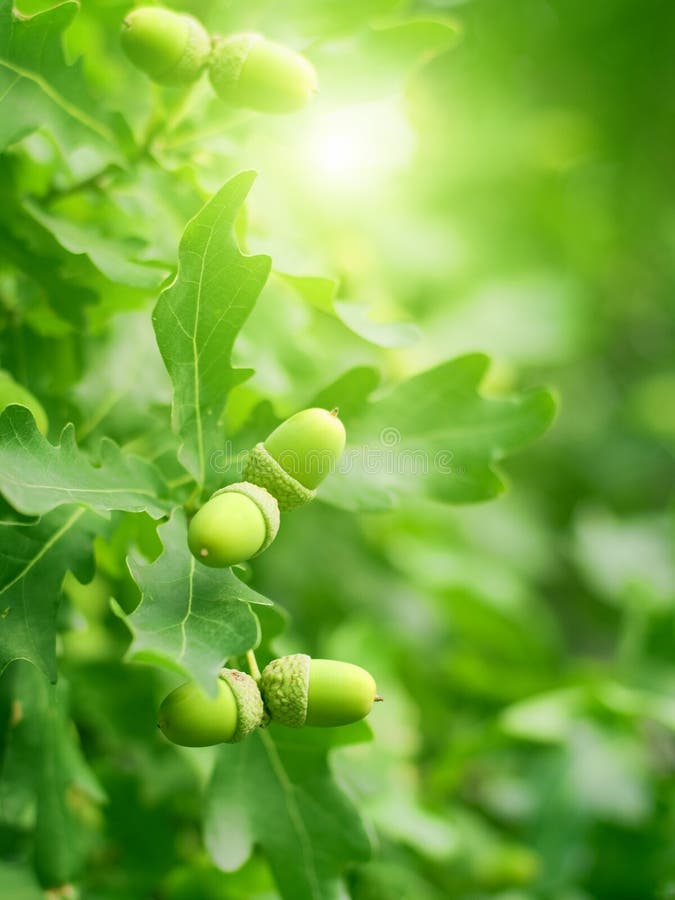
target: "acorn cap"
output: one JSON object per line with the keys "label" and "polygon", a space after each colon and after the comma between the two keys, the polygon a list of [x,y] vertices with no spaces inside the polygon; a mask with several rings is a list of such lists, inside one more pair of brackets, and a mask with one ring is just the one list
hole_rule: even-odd
{"label": "acorn cap", "polygon": [[227,682],[234,696],[238,714],[236,730],[228,742],[233,743],[241,741],[255,730],[262,725],[265,712],[260,691],[256,682],[251,676],[241,671],[223,668],[220,673],[220,677]]}
{"label": "acorn cap", "polygon": [[306,487],[285,471],[278,461],[267,450],[263,442],[259,442],[248,454],[244,471],[244,477],[246,481],[251,482],[264,488],[277,499],[279,510],[283,512],[287,512],[297,508],[313,500],[317,492]]}
{"label": "acorn cap", "polygon": [[294,654],[273,660],[263,670],[260,683],[260,687],[265,704],[272,719],[286,726],[299,728],[306,724],[311,657],[305,654]]}
{"label": "acorn cap", "polygon": [[[210,68],[213,79],[218,83],[236,83],[240,76],[252,45],[257,42],[263,40],[262,36],[256,33],[240,33],[224,38],[216,36],[213,40],[213,48]],[[222,48],[226,48],[227,52],[222,52]]]}
{"label": "acorn cap", "polygon": [[187,40],[184,52],[177,64],[169,71],[163,74],[162,81],[168,85],[184,84],[196,80],[206,66],[211,52],[211,39],[199,21],[193,17],[186,14],[182,14],[188,26]]}
{"label": "acorn cap", "polygon": [[278,532],[280,523],[280,507],[274,495],[266,489],[264,485],[250,482],[248,480],[227,486],[213,493],[212,498],[224,493],[241,493],[253,501],[261,512],[265,525],[265,540],[254,555],[255,557],[265,551],[274,540]]}

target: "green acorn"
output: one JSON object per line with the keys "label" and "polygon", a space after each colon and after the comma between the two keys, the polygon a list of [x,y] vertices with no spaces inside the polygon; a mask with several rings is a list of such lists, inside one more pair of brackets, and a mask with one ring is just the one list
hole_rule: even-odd
{"label": "green acorn", "polygon": [[179,686],[166,697],[160,707],[158,725],[167,738],[176,744],[189,747],[209,746],[221,743],[233,743],[243,740],[263,723],[264,709],[259,689],[254,679],[245,673],[236,670],[222,669],[217,684],[216,697],[209,697],[196,682],[192,681]]}
{"label": "green acorn", "polygon": [[333,471],[345,448],[346,434],[344,426],[338,417],[337,410],[329,411],[319,408],[310,408],[297,413],[278,426],[263,443],[258,443],[248,455],[244,475],[247,481],[263,486],[276,497],[281,511],[289,511],[312,500],[316,493],[315,489],[328,474]]}
{"label": "green acorn", "polygon": [[156,6],[135,8],[124,18],[121,39],[123,49],[133,64],[144,72],[154,81],[163,85],[176,85],[187,84],[196,80],[206,65],[211,51],[211,39],[201,23],[192,16]]}
{"label": "green acorn", "polygon": [[278,532],[280,518],[277,500],[264,487],[246,482],[240,482],[228,486],[216,492],[193,517],[188,530],[188,545],[194,556],[209,567],[229,567],[245,561],[261,553],[272,543]]}
{"label": "green acorn", "polygon": [[289,727],[316,726],[330,727],[350,724],[366,717],[370,712],[373,702],[381,700],[377,693],[375,681],[367,671],[353,664],[332,660],[314,659],[304,654],[296,654],[273,660],[263,670],[260,686],[265,705],[272,719]]}
{"label": "green acorn", "polygon": [[253,33],[244,33],[215,39],[210,63],[209,76],[215,92],[221,99],[234,106],[247,108],[267,113],[289,113],[300,109],[306,105],[317,90],[317,77],[314,68],[306,58],[292,50]]}

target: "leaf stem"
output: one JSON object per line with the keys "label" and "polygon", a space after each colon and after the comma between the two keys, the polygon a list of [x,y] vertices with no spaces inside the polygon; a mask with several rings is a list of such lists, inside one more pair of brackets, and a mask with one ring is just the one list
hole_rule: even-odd
{"label": "leaf stem", "polygon": [[175,126],[163,136],[159,143],[160,149],[164,151],[171,150],[183,149],[192,144],[200,144],[213,138],[228,134],[236,128],[243,126],[255,115],[247,111],[240,111],[241,113],[235,121],[228,123],[221,123],[217,126],[212,126],[198,130],[192,131],[186,134],[177,133]]}
{"label": "leaf stem", "polygon": [[109,177],[122,171],[120,167],[117,163],[109,163],[100,170],[81,180],[63,188],[51,187],[44,196],[39,199],[44,204],[50,204],[54,201],[91,188],[98,190],[105,188],[104,181]]}
{"label": "leaf stem", "polygon": [[624,591],[623,602],[623,612],[620,635],[616,652],[617,664],[624,673],[630,673],[639,663],[643,654],[648,631],[649,619],[650,598],[636,585],[632,585]]}
{"label": "leaf stem", "polygon": [[261,673],[257,661],[254,650],[252,649],[246,652],[246,660],[251,675],[256,682],[259,683],[261,678]]}
{"label": "leaf stem", "polygon": [[163,102],[161,90],[155,86],[155,104],[146,126],[145,131],[140,143],[140,155],[151,155],[158,139],[173,133],[189,112],[195,98],[195,85],[190,85],[183,90],[175,101],[167,106]]}
{"label": "leaf stem", "polygon": [[167,485],[170,489],[174,489],[188,484],[194,480],[192,474],[187,473],[174,479],[168,481]]}
{"label": "leaf stem", "polygon": [[185,511],[190,516],[195,514],[198,508],[198,503],[203,488],[197,483],[184,504]]}
{"label": "leaf stem", "polygon": [[191,107],[195,100],[196,93],[195,90],[196,84],[192,84],[186,89],[179,98],[177,103],[170,109],[162,131],[163,134],[169,134],[177,128],[189,112]]}

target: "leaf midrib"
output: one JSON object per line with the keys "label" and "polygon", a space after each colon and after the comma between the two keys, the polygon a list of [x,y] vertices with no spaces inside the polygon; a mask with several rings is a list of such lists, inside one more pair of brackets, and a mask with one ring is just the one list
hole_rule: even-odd
{"label": "leaf midrib", "polygon": [[310,882],[310,889],[315,900],[322,900],[322,896],[310,838],[295,797],[295,789],[286,772],[275,745],[271,738],[266,732],[262,731],[260,737],[273,770],[287,799],[287,806],[290,820],[296,832],[301,848]]}
{"label": "leaf midrib", "polygon": [[[17,486],[26,488],[56,491],[61,493],[86,494],[112,494],[125,493],[142,495],[157,499],[155,492],[148,489],[144,489],[132,487],[102,488],[86,488],[66,487],[62,485],[54,484],[41,484],[31,483],[13,478],[4,473],[0,477],[0,482],[5,481]],[[157,500],[158,504],[161,502]]]}
{"label": "leaf midrib", "polygon": [[[73,118],[85,127],[93,131],[109,143],[116,144],[115,136],[111,130],[99,123],[60,94],[39,75],[23,68],[5,59],[0,57],[0,64],[20,78],[24,78],[34,83],[58,106],[68,115]],[[17,81],[11,84],[12,89]]]}
{"label": "leaf midrib", "polygon": [[24,578],[28,573],[49,551],[60,539],[67,532],[87,510],[83,507],[74,511],[69,518],[45,543],[40,550],[13,579],[0,590],[0,595],[5,593],[16,584]]}

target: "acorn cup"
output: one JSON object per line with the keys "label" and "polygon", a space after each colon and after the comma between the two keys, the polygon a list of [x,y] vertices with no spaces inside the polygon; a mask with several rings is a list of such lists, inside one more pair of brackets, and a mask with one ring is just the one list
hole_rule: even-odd
{"label": "acorn cup", "polygon": [[216,94],[224,101],[233,106],[247,108],[266,113],[286,114],[299,110],[307,104],[318,89],[316,72],[310,62],[299,53],[254,33],[243,33],[215,39],[209,66],[209,76]]}
{"label": "acorn cup", "polygon": [[336,410],[330,411],[319,408],[310,408],[297,413],[279,425],[263,442],[259,443],[249,452],[244,471],[244,478],[249,482],[262,486],[277,499],[280,511],[285,512],[290,511],[312,500],[316,495],[316,489],[326,476],[334,470],[344,450],[346,442],[346,432]]}
{"label": "acorn cup", "polygon": [[163,85],[179,85],[188,84],[196,80],[207,65],[211,51],[211,39],[201,23],[192,16],[156,6],[135,8],[124,18],[121,39],[122,47],[132,63],[154,81]]}
{"label": "acorn cup", "polygon": [[236,565],[262,553],[274,540],[278,532],[280,519],[277,501],[264,487],[246,482],[240,482],[228,486],[218,491],[200,508],[191,521],[188,530],[188,546],[193,555],[207,566],[219,568]]}
{"label": "acorn cup", "polygon": [[354,723],[364,718],[370,713],[373,703],[383,699],[377,694],[375,681],[367,671],[360,667],[349,663],[332,660],[314,659],[305,654],[295,654],[276,659],[269,663],[262,672],[260,687],[265,706],[272,720],[289,727],[297,728],[305,726],[333,727]]}
{"label": "acorn cup", "polygon": [[158,726],[169,740],[178,745],[189,747],[200,747],[241,741],[262,725],[265,713],[260,692],[254,679],[245,673],[227,668],[221,670],[217,685],[216,697],[209,697],[196,682],[192,681],[179,686],[164,699],[159,710]]}

